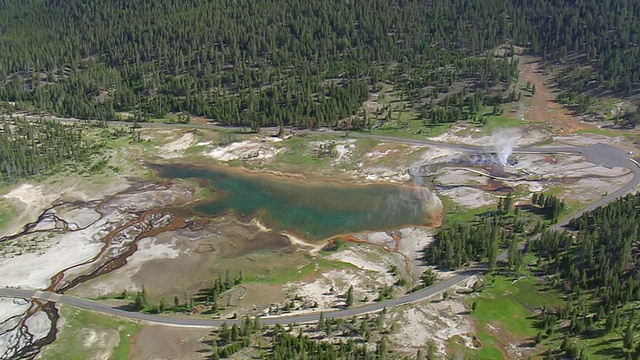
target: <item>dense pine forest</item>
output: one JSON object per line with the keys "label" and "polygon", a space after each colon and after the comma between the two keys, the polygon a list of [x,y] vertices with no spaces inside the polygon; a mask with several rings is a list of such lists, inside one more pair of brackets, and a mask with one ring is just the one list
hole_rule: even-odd
{"label": "dense pine forest", "polygon": [[582,0],[574,1],[552,0],[534,1],[518,0],[513,2],[515,17],[525,20],[515,20],[512,34],[517,41],[530,43],[533,52],[553,61],[568,63],[574,65],[565,69],[562,80],[571,80],[561,82],[569,91],[602,90],[611,90],[628,95],[638,90],[640,83],[640,49],[638,45],[640,40],[640,5],[637,1],[623,0]]}
{"label": "dense pine forest", "polygon": [[[550,61],[567,63],[566,77],[575,76],[579,81],[564,81],[568,96],[591,89],[604,89],[632,95],[640,82],[640,38],[640,5],[631,0],[608,1],[434,0],[311,1],[143,0],[82,1],[78,0],[4,0],[0,6],[0,100],[9,111],[44,111],[63,116],[108,120],[131,116],[140,122],[175,112],[204,116],[224,124],[246,126],[255,129],[263,125],[340,126],[342,120],[361,111],[362,103],[383,84],[394,85],[402,98],[428,123],[451,122],[474,116],[482,106],[493,106],[519,97],[513,84],[517,76],[517,60],[510,56],[509,45],[523,46]],[[361,128],[371,126],[365,113],[348,122],[348,127]],[[506,44],[505,52],[488,51]]]}

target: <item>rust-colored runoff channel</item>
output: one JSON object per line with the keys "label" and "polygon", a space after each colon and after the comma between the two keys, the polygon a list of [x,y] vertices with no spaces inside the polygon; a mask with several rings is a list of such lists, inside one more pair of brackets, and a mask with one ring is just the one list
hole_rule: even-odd
{"label": "rust-colored runoff channel", "polygon": [[[127,263],[127,258],[137,250],[137,243],[141,238],[156,236],[164,232],[180,229],[190,225],[185,217],[173,215],[179,212],[174,209],[156,209],[143,212],[134,220],[109,232],[104,238],[104,244],[98,254],[86,261],[66,268],[55,274],[46,290],[61,294],[86,281],[118,269]],[[169,182],[159,184],[155,184],[142,188],[125,190],[100,200],[96,200],[83,203],[79,202],[63,202],[46,209],[39,216],[36,221],[26,224],[18,233],[0,238],[0,242],[16,239],[22,236],[36,233],[51,232],[64,233],[82,231],[93,225],[104,217],[103,207],[116,196],[156,190],[169,189]],[[19,328],[21,333],[29,344],[19,343],[20,349],[9,349],[6,354],[11,354],[11,359],[32,359],[39,354],[43,347],[54,342],[57,337],[57,322],[60,317],[55,303],[32,299],[30,308],[13,329]],[[82,275],[63,284],[61,282],[66,272],[72,269],[92,263],[100,259],[109,248],[113,240],[125,231],[129,230],[133,227],[138,227],[140,231],[121,253],[98,267],[88,275]],[[56,209],[69,205],[80,207],[92,206],[94,211],[99,214],[98,218],[86,226],[71,229],[66,221],[55,214]],[[26,324],[27,319],[38,311],[43,311],[49,319],[51,326],[45,337],[33,341],[33,336],[28,331]],[[160,218],[167,214],[172,218],[168,224],[157,227],[153,226],[153,221]],[[53,220],[56,225],[54,229],[37,229],[38,225],[45,220]]]}

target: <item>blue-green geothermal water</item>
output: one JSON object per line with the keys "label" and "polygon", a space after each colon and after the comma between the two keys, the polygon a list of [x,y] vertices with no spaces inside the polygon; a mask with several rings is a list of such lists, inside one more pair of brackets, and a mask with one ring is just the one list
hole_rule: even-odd
{"label": "blue-green geothermal water", "polygon": [[418,186],[383,185],[350,185],[320,182],[310,182],[284,176],[250,173],[229,168],[217,167],[197,167],[185,165],[163,165],[157,167],[161,176],[167,178],[197,178],[206,180],[215,193],[214,199],[196,206],[194,210],[202,215],[215,216],[232,213],[243,216],[257,217],[268,226],[276,230],[290,232],[310,240],[319,240],[350,233],[398,228],[408,226],[426,226],[432,224],[439,207],[432,194],[426,188]]}

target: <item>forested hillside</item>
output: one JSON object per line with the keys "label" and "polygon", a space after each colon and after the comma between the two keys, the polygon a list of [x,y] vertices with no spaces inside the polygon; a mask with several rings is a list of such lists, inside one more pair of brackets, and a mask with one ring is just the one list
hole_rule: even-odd
{"label": "forested hillside", "polygon": [[[523,45],[553,61],[563,60],[576,66],[567,68],[564,85],[572,94],[589,88],[605,88],[631,95],[640,82],[638,39],[640,35],[639,5],[631,0],[605,1],[440,0],[358,1],[332,0],[205,1],[145,0],[4,0],[0,5],[0,99],[9,110],[45,111],[64,116],[110,120],[129,113],[141,121],[176,111],[205,116],[219,122],[256,128],[263,125],[336,126],[339,120],[357,113],[368,96],[383,82],[395,85],[404,100],[429,123],[450,122],[472,116],[483,106],[490,106],[515,99],[516,62],[507,52],[497,58],[487,51],[503,44]],[[367,116],[360,116],[348,125],[356,128],[369,126]]]}
{"label": "forested hillside", "polygon": [[[640,295],[640,262],[638,258],[640,233],[640,194],[626,196],[606,206],[599,208],[571,221],[569,226],[578,232],[545,232],[534,247],[539,259],[539,265],[551,281],[567,294],[567,306],[562,309],[544,309],[540,316],[542,328],[537,341],[548,337],[552,338],[555,331],[565,333],[566,338],[580,339],[607,338],[612,352],[608,354],[610,358],[630,358],[637,359],[640,355],[640,344],[637,340],[639,322],[636,311]],[[565,357],[574,358],[579,349],[566,340],[561,347]]]}
{"label": "forested hillside", "polygon": [[576,1],[554,0],[533,1],[515,0],[514,5],[514,25],[513,34],[517,42],[530,43],[532,52],[543,55],[550,60],[574,64],[566,69],[562,75],[561,84],[570,91],[579,92],[600,88],[612,90],[628,95],[638,90],[640,83],[640,3],[632,0],[580,0]]}

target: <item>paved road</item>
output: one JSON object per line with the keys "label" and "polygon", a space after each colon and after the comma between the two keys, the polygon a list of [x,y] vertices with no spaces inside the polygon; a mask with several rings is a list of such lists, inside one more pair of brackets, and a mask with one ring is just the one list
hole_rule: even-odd
{"label": "paved road", "polygon": [[[629,155],[621,149],[604,144],[582,147],[569,146],[561,147],[530,147],[514,149],[515,153],[571,153],[584,156],[587,161],[610,168],[615,167],[629,168],[633,175],[633,179],[614,192],[605,196],[573,216],[563,219],[551,228],[555,230],[567,225],[570,220],[625,195],[640,184],[640,166],[630,160]],[[229,324],[238,323],[241,319],[200,319],[185,317],[180,318],[131,312],[100,303],[67,295],[63,295],[35,290],[5,288],[0,290],[0,297],[34,298],[66,304],[82,308],[144,321],[166,325],[198,327],[216,327],[225,322]],[[324,318],[345,317],[379,311],[386,307],[392,307],[402,304],[417,302],[432,296],[482,271],[480,270],[467,270],[427,288],[398,298],[364,306],[328,312],[324,314]],[[404,139],[387,136],[348,132],[329,131],[325,133],[414,145],[446,148],[464,151],[491,151],[493,148],[456,144],[451,144],[425,140]],[[265,325],[316,322],[320,315],[316,314],[275,317],[262,317],[258,320]],[[143,127],[200,128],[205,129],[222,128],[213,125],[183,124],[138,123]],[[55,120],[71,122],[82,122],[83,120],[49,117]],[[129,126],[129,122],[108,122],[114,124]],[[507,253],[500,254],[499,260],[506,259]],[[262,128],[263,131],[276,131],[276,128]],[[305,133],[309,130],[291,130],[297,133]]]}
{"label": "paved road", "polygon": [[606,205],[616,199],[625,195],[637,187],[640,183],[640,166],[635,162],[631,160],[630,154],[619,148],[605,144],[599,143],[594,145],[582,147],[534,147],[517,149],[513,152],[548,153],[580,153],[588,162],[608,168],[618,167],[629,168],[633,177],[630,181],[613,192],[605,195],[595,202],[570,217],[562,219],[550,229],[557,230],[566,226],[572,218],[576,218],[587,212],[591,211],[600,206]]}
{"label": "paved road", "polygon": [[[8,297],[30,299],[36,299],[70,305],[85,309],[163,325],[193,327],[220,327],[223,323],[232,324],[240,324],[244,319],[209,319],[185,317],[173,317],[128,311],[105,304],[71,296],[36,290],[8,288],[1,288],[0,297]],[[350,317],[356,315],[379,311],[386,307],[393,307],[399,305],[417,302],[434,295],[482,271],[478,269],[462,272],[450,278],[440,282],[432,286],[401,297],[364,306],[344,309],[323,313],[324,318]],[[265,325],[318,322],[321,313],[313,313],[315,314],[274,317],[260,317],[259,322]]]}

